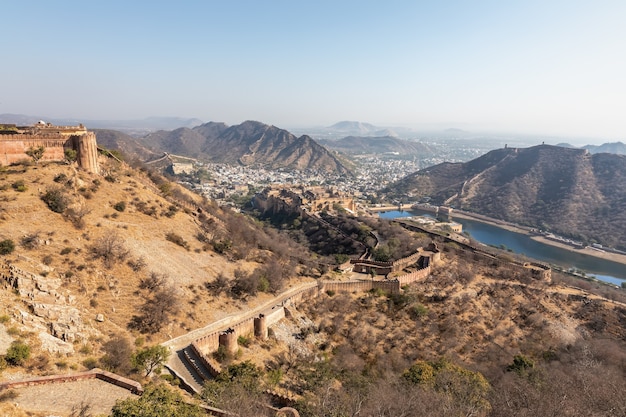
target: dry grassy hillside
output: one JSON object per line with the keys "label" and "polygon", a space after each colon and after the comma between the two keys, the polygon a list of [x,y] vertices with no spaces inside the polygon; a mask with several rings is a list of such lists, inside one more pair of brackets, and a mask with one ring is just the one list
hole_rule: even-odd
{"label": "dry grassy hillside", "polygon": [[[435,266],[431,275],[393,295],[379,291],[347,294],[327,292],[290,308],[288,318],[271,329],[271,339],[262,342],[243,336],[237,355],[217,356],[225,370],[223,378],[210,381],[202,395],[206,403],[246,415],[268,415],[266,388],[295,397],[295,405],[302,416],[337,415],[392,416],[421,414],[433,416],[586,415],[618,416],[626,413],[623,393],[626,388],[626,309],[623,292],[566,286],[560,279],[550,282],[536,279],[530,270],[509,265],[505,254],[500,260],[465,251],[458,244],[440,242],[443,262]],[[0,355],[4,355],[15,340],[30,346],[31,357],[18,366],[0,366],[0,381],[40,374],[54,374],[98,366],[141,379],[143,375],[132,372],[129,357],[139,347],[154,344],[202,326],[228,314],[245,311],[267,300],[286,287],[321,274],[308,251],[242,216],[203,201],[159,177],[111,160],[102,160],[103,175],[88,174],[65,164],[20,165],[2,168],[0,172],[0,338]],[[388,225],[371,223],[384,236]],[[0,413],[11,410],[12,404],[1,402]],[[242,412],[244,406],[256,407],[254,413]]]}
{"label": "dry grassy hillside", "polygon": [[324,294],[313,302],[301,305],[289,333],[298,335],[286,353],[276,355],[265,367],[282,372],[283,387],[300,395],[299,409],[302,415],[352,415],[356,412],[366,416],[419,415],[444,416],[477,415],[507,416],[514,415],[587,415],[618,416],[626,412],[626,403],[623,398],[626,378],[626,306],[623,294],[615,290],[608,295],[616,301],[597,294],[599,289],[588,287],[590,291],[566,285],[558,275],[553,282],[539,281],[517,268],[490,265],[491,261],[448,247],[443,262],[428,278],[405,288],[402,294],[391,295],[380,292]]}
{"label": "dry grassy hillside", "polygon": [[[11,243],[0,260],[4,276],[10,276],[9,264],[26,275],[12,283],[4,280],[0,283],[0,329],[3,333],[0,355],[4,353],[12,340],[23,339],[32,347],[31,359],[26,365],[28,373],[47,374],[104,364],[96,360],[107,353],[105,345],[110,340],[126,339],[131,342],[154,344],[202,326],[225,315],[241,311],[270,298],[272,292],[286,286],[299,268],[284,261],[289,250],[280,246],[280,241],[234,213],[222,210],[162,179],[111,160],[102,160],[103,175],[86,173],[66,164],[31,164],[3,167],[0,172],[0,241]],[[229,283],[246,278],[271,260],[282,267],[282,280],[252,296],[243,289],[236,298],[212,295],[205,286],[219,277]],[[0,376],[1,380],[24,370],[6,369]],[[204,208],[199,211],[191,204],[194,200]]]}

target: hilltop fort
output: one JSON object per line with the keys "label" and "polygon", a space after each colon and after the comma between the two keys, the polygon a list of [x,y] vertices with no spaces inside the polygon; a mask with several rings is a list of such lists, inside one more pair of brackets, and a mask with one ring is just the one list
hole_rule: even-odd
{"label": "hilltop fort", "polygon": [[48,161],[61,161],[65,159],[68,150],[75,151],[79,166],[89,172],[98,173],[96,134],[89,131],[81,124],[77,126],[57,126],[41,121],[32,126],[19,126],[11,124],[0,124],[0,165],[9,165],[25,159],[29,159],[28,151],[33,149],[44,148],[41,160]]}

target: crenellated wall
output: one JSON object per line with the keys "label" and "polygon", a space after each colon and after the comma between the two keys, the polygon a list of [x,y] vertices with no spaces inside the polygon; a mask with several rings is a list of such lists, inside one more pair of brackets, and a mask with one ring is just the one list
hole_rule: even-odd
{"label": "crenellated wall", "polygon": [[321,284],[321,291],[328,292],[328,291],[339,292],[366,292],[375,289],[379,289],[394,294],[399,294],[401,287],[399,281],[394,279],[395,280],[387,280],[383,281],[379,280],[351,281],[326,281]]}

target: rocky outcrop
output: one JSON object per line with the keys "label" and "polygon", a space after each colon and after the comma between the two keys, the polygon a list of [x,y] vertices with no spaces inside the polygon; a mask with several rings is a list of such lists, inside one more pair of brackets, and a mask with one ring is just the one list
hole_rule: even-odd
{"label": "rocky outcrop", "polygon": [[62,282],[59,278],[46,277],[25,271],[7,262],[6,262],[0,265],[0,275],[5,286],[12,287],[24,302],[28,310],[18,310],[14,316],[17,321],[33,330],[37,330],[42,344],[42,348],[53,353],[73,353],[73,343],[87,338],[89,332],[84,324],[79,310],[74,306],[75,298],[70,295],[66,295],[59,291]]}

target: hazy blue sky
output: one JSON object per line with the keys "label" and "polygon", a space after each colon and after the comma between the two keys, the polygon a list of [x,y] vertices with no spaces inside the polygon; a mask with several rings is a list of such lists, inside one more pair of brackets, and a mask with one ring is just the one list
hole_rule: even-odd
{"label": "hazy blue sky", "polygon": [[626,139],[626,1],[525,0],[469,1],[316,1],[183,1],[8,1],[2,3],[0,78],[0,112],[91,119],[128,119],[152,116],[180,116],[237,124],[249,118],[282,127],[329,125],[341,120],[357,120],[384,126],[440,123],[472,130],[484,128],[552,134],[587,135]]}

